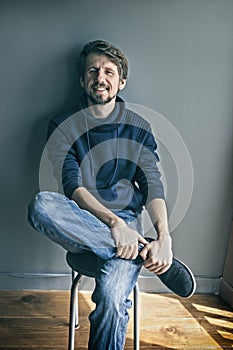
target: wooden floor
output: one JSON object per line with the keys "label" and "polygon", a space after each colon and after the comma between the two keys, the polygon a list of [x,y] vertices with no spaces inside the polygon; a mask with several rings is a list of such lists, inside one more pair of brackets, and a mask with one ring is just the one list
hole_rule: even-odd
{"label": "wooden floor", "polygon": [[[140,293],[140,303],[141,307],[140,326],[141,349],[146,350],[154,349],[158,350],[167,349],[198,350],[233,349],[233,311],[218,296],[210,295],[195,295],[189,299],[182,299],[170,294],[152,294]],[[69,298],[69,292],[33,291],[8,292],[0,291],[0,349],[9,350],[27,350],[31,349],[42,350],[56,350],[67,349]],[[94,308],[90,299],[90,292],[80,292],[80,329],[76,331],[76,350],[87,350],[88,331],[89,333],[88,314]],[[125,350],[133,349],[132,338],[132,325],[130,320],[127,336]]]}

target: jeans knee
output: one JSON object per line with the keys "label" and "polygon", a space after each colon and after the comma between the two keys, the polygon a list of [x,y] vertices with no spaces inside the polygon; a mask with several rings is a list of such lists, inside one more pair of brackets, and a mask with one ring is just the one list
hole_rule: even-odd
{"label": "jeans knee", "polygon": [[36,198],[33,198],[29,204],[28,207],[28,221],[32,226],[33,222],[33,217],[35,212]]}
{"label": "jeans knee", "polygon": [[96,290],[93,294],[92,299],[97,305],[99,304],[103,310],[107,310],[112,313],[121,314],[121,313],[125,314],[126,310],[126,309],[130,309],[132,306],[132,302],[124,294],[120,288],[114,287],[110,290],[101,288],[102,289]]}
{"label": "jeans knee", "polygon": [[43,201],[44,203],[44,192],[39,192],[31,201],[28,206],[28,215],[30,216],[37,211],[38,211],[38,207]]}
{"label": "jeans knee", "polygon": [[46,211],[44,210],[45,206],[44,204],[46,201],[46,192],[39,192],[31,201],[28,206],[28,221],[32,227],[36,229],[37,231],[41,231],[42,229],[41,224],[46,217]]}

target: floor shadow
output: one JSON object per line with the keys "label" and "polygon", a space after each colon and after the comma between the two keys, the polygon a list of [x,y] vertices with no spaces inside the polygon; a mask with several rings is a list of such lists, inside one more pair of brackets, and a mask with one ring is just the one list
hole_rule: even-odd
{"label": "floor shadow", "polygon": [[218,295],[203,294],[198,294],[194,295],[190,298],[186,299],[180,298],[176,296],[167,294],[167,297],[175,299],[179,301],[182,305],[193,317],[215,342],[223,349],[233,349],[233,311],[231,307]]}

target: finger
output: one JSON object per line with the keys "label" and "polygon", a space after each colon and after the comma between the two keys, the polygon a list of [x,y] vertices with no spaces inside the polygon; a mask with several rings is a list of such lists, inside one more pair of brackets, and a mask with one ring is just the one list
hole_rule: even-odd
{"label": "finger", "polygon": [[126,246],[125,248],[124,255],[121,255],[121,258],[128,259],[130,259],[132,255],[133,251],[133,247],[131,246]]}
{"label": "finger", "polygon": [[136,259],[136,258],[138,254],[138,245],[136,244],[132,245],[127,245],[121,246],[120,255],[117,256],[124,259],[129,259],[131,260]]}
{"label": "finger", "polygon": [[144,266],[151,271],[153,269],[157,269],[158,271],[164,266],[164,262],[159,260],[157,260],[154,258],[151,257],[145,261]]}
{"label": "finger", "polygon": [[141,251],[139,255],[141,256],[144,261],[146,261],[148,252],[148,248],[146,245]]}
{"label": "finger", "polygon": [[138,254],[138,243],[134,248],[130,258],[131,259],[133,260],[137,258]]}
{"label": "finger", "polygon": [[123,246],[121,245],[119,246],[117,246],[116,257],[120,257],[123,251]]}
{"label": "finger", "polygon": [[145,260],[144,265],[145,268],[150,269],[158,267],[160,264],[159,262],[154,260],[153,258],[153,261],[150,257],[149,259]]}
{"label": "finger", "polygon": [[149,243],[144,237],[139,234],[138,241],[146,245]]}
{"label": "finger", "polygon": [[163,267],[156,265],[152,265],[146,268],[151,272],[155,273],[156,274],[160,273],[160,272],[163,268]]}
{"label": "finger", "polygon": [[157,264],[152,264],[147,267],[147,269],[151,272],[155,273],[156,274],[161,274],[165,272],[169,269],[170,265],[169,263],[155,263]]}
{"label": "finger", "polygon": [[136,242],[136,244],[128,246],[127,248],[127,252],[125,256],[125,259],[132,259],[130,260],[136,259],[136,258],[138,254],[138,245]]}
{"label": "finger", "polygon": [[170,269],[171,263],[168,263],[168,264],[164,266],[158,271],[155,273],[158,275],[165,273],[167,270],[168,272],[169,267]]}
{"label": "finger", "polygon": [[[131,255],[131,251],[127,245],[123,245],[121,249],[121,252],[119,256],[117,256],[123,259],[127,259],[127,257]],[[130,255],[129,253],[130,251]]]}

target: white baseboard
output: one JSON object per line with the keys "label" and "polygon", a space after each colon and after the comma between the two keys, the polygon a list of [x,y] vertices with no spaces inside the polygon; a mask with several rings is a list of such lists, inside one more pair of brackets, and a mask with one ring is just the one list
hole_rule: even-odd
{"label": "white baseboard", "polygon": [[[31,274],[23,273],[21,274],[17,273],[0,273],[0,290],[69,290],[71,283],[71,274],[67,273],[61,274]],[[197,288],[195,293],[204,293],[219,294],[221,278],[219,277],[196,276]],[[165,293],[170,292],[162,283],[159,278],[147,276],[140,275],[139,279],[139,283],[140,291],[145,292]],[[80,283],[80,290],[94,290],[94,279],[92,278],[83,277]]]}

